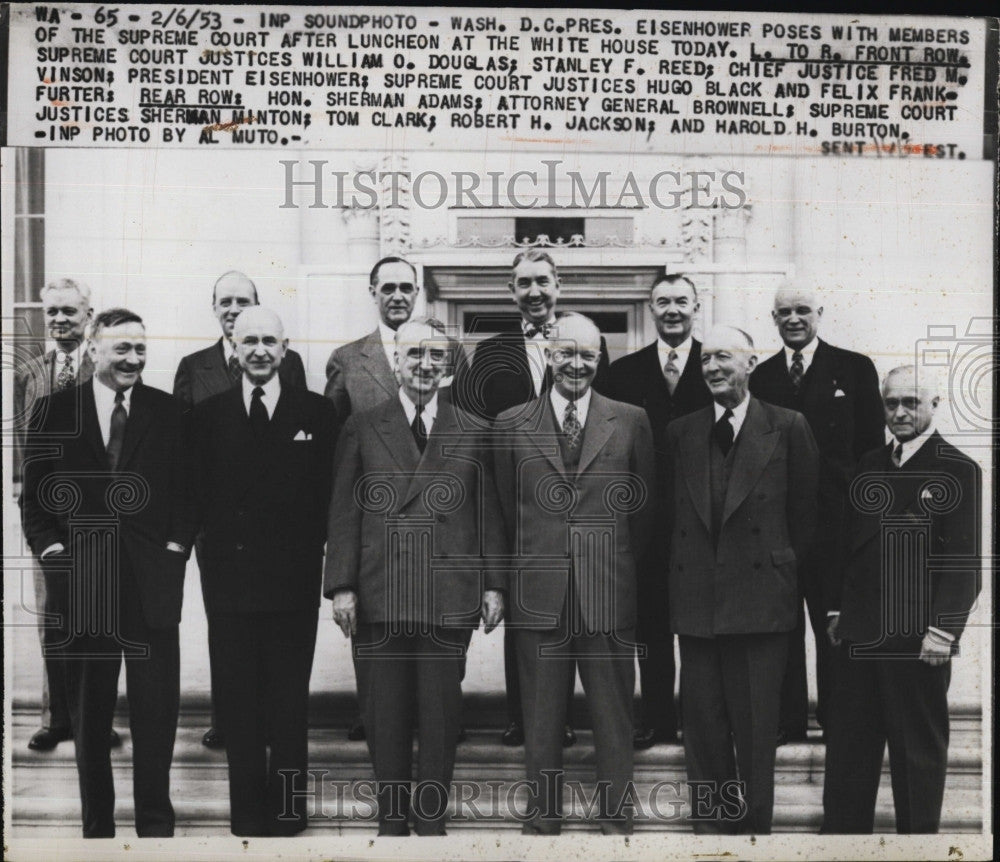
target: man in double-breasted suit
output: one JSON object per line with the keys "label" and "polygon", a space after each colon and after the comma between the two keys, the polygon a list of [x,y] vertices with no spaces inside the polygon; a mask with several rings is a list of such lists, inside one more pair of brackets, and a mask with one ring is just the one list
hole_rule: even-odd
{"label": "man in double-breasted suit", "polygon": [[[210,397],[233,388],[242,380],[243,372],[233,334],[235,322],[242,310],[260,304],[255,284],[243,272],[229,271],[220,276],[213,288],[213,312],[219,321],[222,335],[216,343],[183,357],[176,371],[173,390],[175,396],[189,409]],[[287,349],[278,372],[282,384],[290,387],[307,388],[302,358],[293,349]],[[212,691],[212,713],[210,726],[203,736],[202,743],[209,748],[220,748],[224,746],[224,738],[217,725],[215,713],[215,681],[214,660],[210,651],[209,656]],[[208,564],[201,552],[201,541],[197,540],[195,549],[200,571]]]}
{"label": "man in double-breasted suit", "polygon": [[[817,722],[824,726],[829,691],[830,647],[825,636],[824,583],[838,580],[836,569],[839,551],[844,542],[848,486],[862,454],[884,443],[884,424],[876,369],[867,356],[830,345],[816,336],[823,311],[813,290],[799,287],[785,287],[776,292],[772,316],[784,346],[781,351],[758,365],[750,378],[750,391],[756,398],[804,414],[820,450],[818,529],[813,544],[799,566],[800,590],[804,595],[816,643]],[[789,660],[782,687],[779,743],[806,739],[808,704],[805,647],[805,615],[800,611],[796,629],[789,643]]]}
{"label": "man in double-breasted suit", "polygon": [[[657,467],[657,490],[654,503],[662,505],[666,472],[666,429],[670,421],[711,404],[712,398],[701,372],[701,343],[691,335],[694,316],[700,310],[695,285],[685,275],[661,275],[650,288],[649,307],[659,336],[655,342],[612,363],[610,370],[610,393],[614,398],[644,408],[652,428]],[[643,719],[633,735],[636,749],[644,749],[661,742],[676,742],[678,725],[674,699],[675,677],[674,638],[670,626],[666,572],[669,548],[663,543],[653,541],[640,559],[639,643],[645,654],[639,659]]]}
{"label": "man in double-breasted suit", "polygon": [[[13,404],[15,423],[13,466],[15,481],[20,478],[24,456],[24,438],[30,417],[37,402],[53,393],[72,388],[91,379],[94,368],[85,344],[85,330],[92,317],[89,286],[65,277],[49,283],[41,291],[40,297],[48,335],[56,343],[54,348],[15,367]],[[27,744],[32,751],[49,751],[62,741],[73,738],[65,691],[65,678],[61,662],[51,650],[44,650],[47,637],[55,635],[57,629],[46,624],[45,609],[46,599],[44,574],[36,559],[33,565],[33,579],[40,640],[45,654],[42,690],[42,725]],[[120,744],[117,734],[112,730],[112,745]]]}
{"label": "man in double-breasted suit", "polygon": [[[419,291],[416,268],[402,257],[388,256],[378,261],[372,268],[369,279],[369,293],[378,310],[379,322],[374,331],[333,351],[326,365],[327,382],[324,395],[333,402],[340,422],[344,423],[351,414],[369,410],[386,400],[397,396],[399,388],[394,369],[396,344],[395,336],[399,327],[410,319]],[[455,342],[451,348],[453,369],[441,382],[440,391],[443,397],[449,394],[464,380],[468,365],[464,350]],[[366,737],[363,718],[365,678],[364,674],[369,663],[354,662],[360,717],[348,731],[348,739],[362,740]]]}
{"label": "man in double-breasted suit", "polygon": [[600,333],[595,325],[583,315],[567,314],[561,318],[558,340],[546,348],[554,386],[540,399],[499,414],[495,468],[504,521],[517,570],[511,584],[507,618],[517,631],[517,654],[523,704],[527,777],[531,785],[527,834],[557,834],[561,829],[562,737],[567,708],[566,687],[578,665],[593,723],[598,783],[605,785],[597,817],[604,833],[629,833],[632,825],[631,811],[622,803],[633,774],[632,715],[637,588],[636,563],[648,540],[654,488],[654,460],[649,422],[641,408],[606,399],[591,389],[600,361]]}
{"label": "man in double-breasted suit", "polygon": [[[324,593],[333,601],[334,619],[352,639],[357,663],[366,668],[366,732],[377,784],[379,835],[409,835],[408,816],[412,814],[418,835],[442,835],[460,725],[462,660],[471,632],[481,616],[489,633],[501,619],[506,575],[503,569],[482,567],[504,551],[495,489],[486,458],[484,432],[473,427],[473,420],[440,396],[439,383],[450,371],[454,346],[437,321],[411,320],[396,331],[397,393],[370,410],[352,414],[344,427],[335,462],[336,479],[329,517]],[[411,794],[413,729],[420,738],[416,782]]]}
{"label": "man in double-breasted suit", "polygon": [[192,420],[195,476],[204,566],[203,589],[209,621],[210,650],[216,663],[217,709],[228,758],[232,832],[238,836],[292,835],[306,828],[305,798],[299,792],[307,785],[307,716],[309,681],[315,644],[336,421],[332,405],[318,394],[284,384],[279,373],[287,345],[280,319],[272,312],[257,306],[243,310],[232,330],[244,376],[240,384],[195,406]]}
{"label": "man in double-breasted suit", "polygon": [[170,837],[175,827],[168,783],[179,707],[179,657],[178,626],[182,607],[184,570],[194,531],[185,479],[188,474],[180,405],[166,393],[140,383],[146,356],[146,334],[141,318],[126,309],[112,308],[95,316],[88,347],[95,376],[75,389],[59,391],[38,403],[27,441],[29,448],[56,446],[58,455],[35,455],[26,462],[22,510],[24,531],[46,577],[47,607],[58,635],[45,645],[62,656],[80,783],[84,838],[115,837],[115,794],[110,758],[110,734],[124,654],[131,735],[136,832],[141,837]]}
{"label": "man in double-breasted suit", "polygon": [[829,634],[833,648],[833,681],[828,716],[823,832],[832,833],[872,833],[885,746],[888,742],[897,831],[902,834],[938,832],[946,774],[949,731],[948,691],[952,659],[981,586],[980,530],[983,522],[980,467],[940,436],[932,421],[940,398],[933,383],[911,365],[891,370],[883,384],[885,418],[894,439],[862,457],[852,492],[852,515],[842,580],[828,586]]}
{"label": "man in double-breasted suit", "polygon": [[[559,333],[556,305],[560,292],[560,281],[555,262],[545,250],[533,248],[517,254],[513,262],[512,273],[508,288],[521,316],[520,331],[513,333],[499,333],[481,341],[475,349],[467,384],[456,388],[456,396],[463,408],[485,420],[492,420],[505,410],[534,401],[551,388],[552,383],[545,354],[546,345]],[[516,632],[505,626],[504,637],[504,657],[508,723],[501,740],[508,746],[523,743],[522,708],[516,653]],[[592,385],[596,392],[608,393],[609,361],[603,335],[600,340],[600,360]],[[565,730],[564,744],[571,746],[576,739],[570,723]],[[575,678],[568,681],[567,696],[572,701]]]}
{"label": "man in double-breasted suit", "polygon": [[[667,484],[670,538],[669,595],[672,629],[679,635],[681,659],[681,707],[686,766],[692,790],[692,816],[696,831],[770,833],[779,695],[788,649],[788,633],[794,629],[799,601],[796,567],[811,542],[815,525],[818,454],[812,434],[801,414],[762,402],[748,394],[748,379],[757,361],[749,335],[733,327],[717,326],[706,335],[701,356],[703,373],[713,397],[713,405],[673,421],[666,431],[670,472]],[[736,779],[743,784],[737,795]]]}

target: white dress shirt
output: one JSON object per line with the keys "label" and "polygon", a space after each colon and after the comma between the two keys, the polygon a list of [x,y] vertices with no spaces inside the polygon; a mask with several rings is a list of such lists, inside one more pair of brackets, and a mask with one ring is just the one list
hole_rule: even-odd
{"label": "white dress shirt", "polygon": [[[553,386],[550,390],[550,400],[559,430],[562,431],[563,423],[567,406],[570,402]],[[577,418],[581,428],[585,427],[591,401],[592,389],[588,388],[584,395],[575,401]]]}
{"label": "white dress shirt", "polygon": [[[528,326],[535,327],[536,324],[527,322],[522,319],[521,324],[526,341],[526,347],[529,369],[533,380],[534,393],[536,397],[541,394],[547,362],[544,351],[550,344],[543,332],[538,332],[529,339],[527,335]],[[542,327],[549,326],[556,324],[556,318],[554,315],[538,326]]]}
{"label": "white dress shirt", "polygon": [[[424,405],[422,412],[422,419],[428,438],[430,435],[436,418],[438,402],[438,394],[436,391],[431,399]],[[417,410],[416,406],[401,387],[398,392],[398,396],[406,415],[408,425],[412,427],[413,422],[417,414]]]}
{"label": "white dress shirt", "polygon": [[385,353],[390,369],[395,369],[396,337],[396,331],[387,326],[384,322],[380,321],[378,327],[383,349]]}
{"label": "white dress shirt", "polygon": [[657,340],[660,369],[662,371],[669,360],[669,356],[672,351],[676,353],[676,357],[674,364],[677,369],[679,379],[683,373],[690,355],[692,344],[692,337],[688,336],[681,344],[676,347],[672,347],[661,338]]}
{"label": "white dress shirt", "polygon": [[267,383],[258,384],[250,382],[244,373],[242,379],[242,391],[245,408],[249,417],[254,387],[255,389],[259,384],[264,391],[261,400],[267,412],[269,418],[272,418],[280,396],[281,385],[279,376],[276,372]]}
{"label": "white dress shirt", "polygon": [[[94,393],[97,413],[104,445],[106,449],[110,439],[111,415],[114,409],[116,392],[94,376]],[[131,387],[123,391],[124,398],[123,405],[127,416],[130,412],[130,400],[132,392]]]}
{"label": "white dress shirt", "polygon": [[723,416],[726,409],[731,409],[733,414],[730,423],[732,425],[734,434],[733,438],[734,442],[738,436],[746,417],[749,401],[749,395],[747,395],[740,404],[733,408],[725,408],[717,402],[713,402],[716,424]]}
{"label": "white dress shirt", "polygon": [[800,348],[790,348],[786,345],[784,348],[786,361],[786,367],[790,372],[794,353],[798,352],[802,355],[803,375],[807,372],[813,360],[818,343],[818,338],[814,337],[808,344]]}

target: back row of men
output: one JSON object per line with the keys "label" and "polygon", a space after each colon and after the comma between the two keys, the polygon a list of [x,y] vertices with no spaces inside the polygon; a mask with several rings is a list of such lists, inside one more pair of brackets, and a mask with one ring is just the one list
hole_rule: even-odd
{"label": "back row of men", "polygon": [[[503,618],[510,745],[523,741],[532,796],[525,831],[550,834],[560,830],[562,749],[571,739],[567,713],[578,668],[593,722],[603,832],[629,832],[633,749],[683,739],[689,781],[714,790],[693,800],[696,831],[770,832],[776,745],[807,738],[804,598],[816,640],[819,721],[828,747],[824,829],[835,832],[871,832],[884,744],[889,743],[899,832],[937,830],[946,768],[949,664],[978,591],[979,469],[935,432],[938,393],[911,366],[894,369],[881,385],[868,357],[828,345],[816,337],[823,310],[807,289],[779,289],[771,313],[785,347],[759,366],[752,339],[740,329],[716,325],[701,344],[690,334],[699,306],[696,286],[682,274],[657,278],[649,297],[657,342],[610,365],[603,337],[588,317],[555,313],[561,287],[555,263],[545,251],[528,250],[515,258],[509,289],[522,317],[520,330],[480,341],[471,361],[437,321],[410,318],[419,289],[412,265],[390,257],[373,267],[369,289],[381,316],[376,330],[329,357],[325,398],[306,391],[303,364],[247,276],[231,271],[216,281],[212,300],[223,338],[180,361],[172,397],[142,384],[146,327],[124,308],[92,315],[87,289],[68,279],[48,285],[41,297],[55,349],[18,373],[17,403],[35,407],[26,443],[22,505],[25,534],[36,556],[38,605],[63,624],[41,628],[47,671],[46,715],[30,746],[41,751],[75,738],[86,837],[113,836],[112,719],[122,654],[126,661],[139,836],[172,835],[169,776],[179,699],[178,631],[185,560],[196,549],[208,622],[214,713],[206,744],[225,745],[229,764],[232,831],[240,835],[292,834],[305,828],[306,716],[320,592],[332,600],[334,620],[352,638],[360,709],[377,779],[379,834],[442,834],[460,721],[465,649],[480,618],[488,634]],[[894,490],[887,514],[928,514],[933,552],[970,560],[926,581],[928,601],[916,598],[925,563],[901,564],[904,590],[887,590],[878,532],[881,514],[850,505],[852,477],[878,470]],[[131,479],[144,503],[116,508],[118,568],[73,564],[73,515],[107,516]],[[925,505],[927,475],[947,475],[961,490],[952,508]],[[80,595],[119,595],[102,626],[89,619]],[[643,722],[632,729],[635,645],[639,645]],[[680,640],[682,716],[675,715],[674,634]],[[59,501],[59,482],[69,474],[76,485],[75,509]],[[411,788],[413,729],[421,740],[415,791]],[[855,659],[851,648],[876,643],[875,658]],[[901,612],[913,625],[886,630]],[[739,806],[726,807],[737,780]]]}

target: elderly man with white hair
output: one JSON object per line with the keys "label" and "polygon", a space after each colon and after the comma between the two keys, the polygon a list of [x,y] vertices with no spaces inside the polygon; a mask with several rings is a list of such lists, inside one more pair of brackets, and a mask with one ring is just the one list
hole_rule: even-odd
{"label": "elderly man with white hair", "polygon": [[714,404],[671,422],[667,429],[668,473],[666,485],[670,555],[668,578],[671,624],[680,642],[682,723],[687,773],[692,791],[692,818],[696,832],[740,832],[767,835],[771,830],[779,694],[788,651],[789,633],[794,630],[801,600],[797,584],[797,568],[811,542],[815,524],[818,454],[814,438],[802,414],[762,402],[748,393],[748,380],[757,360],[752,340],[743,330],[717,325],[704,337],[700,365]]}
{"label": "elderly man with white hair", "polygon": [[[817,336],[824,309],[813,287],[790,283],[777,290],[771,315],[783,344],[779,352],[759,364],[750,379],[750,392],[763,401],[804,414],[820,451],[818,523],[822,525],[805,559],[800,560],[799,579],[814,634],[816,647],[817,722],[825,728],[829,686],[830,649],[824,634],[824,589],[839,577],[834,568],[838,549],[843,545],[848,484],[863,453],[884,443],[884,425],[876,369],[867,356],[828,344]],[[778,743],[805,741],[808,721],[808,700],[805,643],[805,618],[800,605],[797,626],[789,644],[789,656],[782,687]]]}
{"label": "elderly man with white hair", "polygon": [[192,421],[198,525],[202,530],[203,586],[215,672],[218,719],[225,738],[229,770],[232,833],[243,836],[290,835],[306,829],[305,798],[301,791],[307,780],[307,716],[309,681],[315,644],[336,424],[333,405],[320,395],[286,383],[278,373],[288,349],[282,324],[275,312],[253,305],[240,313],[232,331],[242,374],[239,384],[194,406]]}
{"label": "elderly man with white hair", "polygon": [[888,742],[897,831],[902,834],[938,832],[947,766],[949,719],[947,695],[951,674],[951,662],[980,588],[981,472],[977,464],[945,440],[935,428],[934,417],[941,397],[933,380],[911,365],[889,371],[881,392],[892,441],[867,453],[861,460],[852,492],[852,517],[842,579],[829,598],[828,636],[834,647],[833,684],[827,740],[823,831],[829,833],[872,833],[885,746]]}

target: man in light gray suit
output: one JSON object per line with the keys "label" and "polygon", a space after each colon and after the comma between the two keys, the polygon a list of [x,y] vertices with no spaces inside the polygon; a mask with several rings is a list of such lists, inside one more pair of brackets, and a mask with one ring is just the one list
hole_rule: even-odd
{"label": "man in light gray suit", "polygon": [[[15,369],[14,390],[14,416],[21,422],[26,422],[33,405],[40,399],[86,382],[93,376],[94,365],[85,347],[85,331],[93,316],[89,286],[68,278],[62,278],[49,283],[39,292],[49,338],[55,342],[55,348],[31,359]],[[72,737],[65,690],[65,675],[61,658],[50,656],[45,658],[42,695],[42,727],[32,736],[28,747],[35,751],[47,751]],[[45,581],[41,568],[34,564],[33,575],[40,640],[44,646],[47,635],[56,634],[43,614],[46,603]],[[15,433],[15,476],[19,471],[24,459],[24,439],[20,430]],[[112,730],[112,747],[121,744],[118,735]]]}
{"label": "man in light gray suit", "polygon": [[[333,401],[340,424],[344,423],[350,415],[367,411],[390,398],[398,398],[399,385],[393,369],[396,346],[396,330],[410,319],[419,290],[416,268],[402,257],[388,256],[378,261],[370,272],[369,291],[379,313],[379,321],[375,330],[361,338],[335,349],[327,362],[325,396]],[[453,382],[464,376],[468,364],[461,345],[455,344]],[[359,705],[365,703],[365,663],[355,661]],[[348,731],[348,738],[355,741],[365,739],[363,713]],[[441,387],[441,397],[446,398],[450,381],[446,379]]]}

